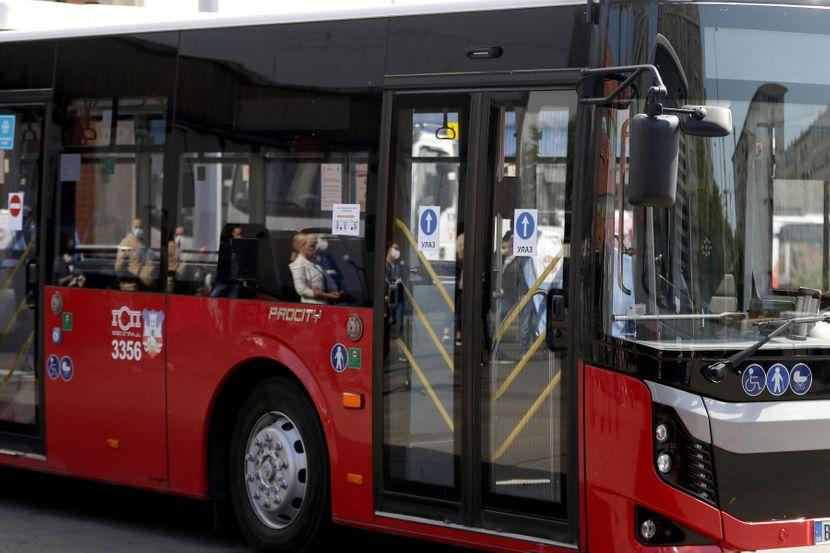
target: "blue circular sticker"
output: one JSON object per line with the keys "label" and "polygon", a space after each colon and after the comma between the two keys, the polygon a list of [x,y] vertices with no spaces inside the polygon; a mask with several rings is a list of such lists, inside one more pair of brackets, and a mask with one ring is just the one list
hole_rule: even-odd
{"label": "blue circular sticker", "polygon": [[536,224],[533,216],[528,212],[523,212],[518,218],[516,225],[516,234],[523,240],[528,240],[534,233]]}
{"label": "blue circular sticker", "polygon": [[764,370],[759,364],[750,364],[743,372],[741,377],[743,390],[748,395],[754,397],[759,395],[765,388],[766,375]]}
{"label": "blue circular sticker", "polygon": [[57,327],[53,327],[51,334],[52,336],[52,342],[57,345],[60,345],[62,341],[62,332],[61,328]]}
{"label": "blue circular sticker", "polygon": [[436,212],[432,209],[426,209],[421,213],[420,224],[421,230],[424,235],[432,235],[435,231],[437,227],[438,222],[438,218]]}
{"label": "blue circular sticker", "polygon": [[48,357],[47,362],[47,374],[51,380],[55,380],[59,377],[60,369],[60,364],[57,356],[53,354]]}
{"label": "blue circular sticker", "polygon": [[766,387],[771,394],[775,396],[780,396],[784,394],[788,388],[790,383],[790,378],[788,369],[782,363],[776,363],[771,366],[767,373],[766,382]]}
{"label": "blue circular sticker", "polygon": [[790,376],[790,388],[795,394],[800,396],[805,394],[810,390],[812,383],[812,376],[810,368],[805,363],[797,363],[792,369]]}
{"label": "blue circular sticker", "polygon": [[337,342],[332,349],[330,355],[330,362],[334,371],[340,373],[344,372],[347,366],[348,360],[348,353],[346,347],[342,344]]}
{"label": "blue circular sticker", "polygon": [[63,380],[67,382],[71,381],[74,375],[74,367],[71,358],[68,356],[64,356],[60,362],[60,375]]}

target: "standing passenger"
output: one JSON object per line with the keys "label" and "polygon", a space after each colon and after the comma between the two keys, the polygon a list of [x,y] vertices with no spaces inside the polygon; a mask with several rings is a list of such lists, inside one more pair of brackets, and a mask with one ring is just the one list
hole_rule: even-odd
{"label": "standing passenger", "polygon": [[151,255],[143,240],[144,234],[142,218],[135,218],[129,231],[119,244],[114,267],[115,273],[119,280],[119,288],[123,291],[137,291],[140,285],[148,289],[152,287],[153,279],[153,263]]}

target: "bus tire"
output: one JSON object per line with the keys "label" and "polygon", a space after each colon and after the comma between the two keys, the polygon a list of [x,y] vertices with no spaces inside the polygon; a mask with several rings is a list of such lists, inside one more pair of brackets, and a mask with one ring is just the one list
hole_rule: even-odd
{"label": "bus tire", "polygon": [[330,520],[328,460],[324,435],[313,405],[301,387],[293,380],[278,377],[262,381],[244,402],[237,417],[230,443],[229,481],[232,505],[241,530],[251,545],[264,552],[304,551]]}

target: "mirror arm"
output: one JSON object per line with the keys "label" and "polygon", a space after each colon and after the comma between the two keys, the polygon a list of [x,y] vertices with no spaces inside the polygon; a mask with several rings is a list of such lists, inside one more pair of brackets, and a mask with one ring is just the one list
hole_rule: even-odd
{"label": "mirror arm", "polygon": [[681,115],[687,115],[694,119],[699,120],[704,120],[707,114],[705,107],[701,106],[697,106],[693,108],[678,108],[662,107],[662,112],[665,113]]}
{"label": "mirror arm", "polygon": [[[582,69],[582,79],[600,77],[604,80],[620,74],[630,74],[620,84],[605,97],[580,97],[579,102],[584,104],[603,105],[614,103],[624,90],[632,86],[642,73],[649,72],[652,76],[652,85],[649,89],[647,96],[647,107],[646,111],[650,116],[659,115],[662,109],[660,102],[667,94],[667,90],[656,67],[650,64],[618,66],[613,67]],[[579,82],[576,89],[579,93]]]}

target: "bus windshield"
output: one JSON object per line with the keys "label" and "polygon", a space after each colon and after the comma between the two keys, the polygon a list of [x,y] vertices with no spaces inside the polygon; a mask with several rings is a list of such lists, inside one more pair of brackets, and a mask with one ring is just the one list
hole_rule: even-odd
{"label": "bus windshield", "polygon": [[[614,182],[599,205],[604,250],[604,317],[607,335],[664,349],[740,350],[763,336],[760,321],[816,314],[830,305],[830,232],[830,60],[830,11],[823,9],[736,5],[677,4],[661,7],[652,54],[669,90],[668,104],[707,104],[728,107],[733,113],[734,132],[722,139],[681,136],[676,203],[670,208],[633,207],[625,201],[628,117],[643,106],[634,101],[630,110],[610,110],[611,146],[617,152]],[[765,347],[782,349],[830,346],[830,325],[825,323],[797,324]]]}

